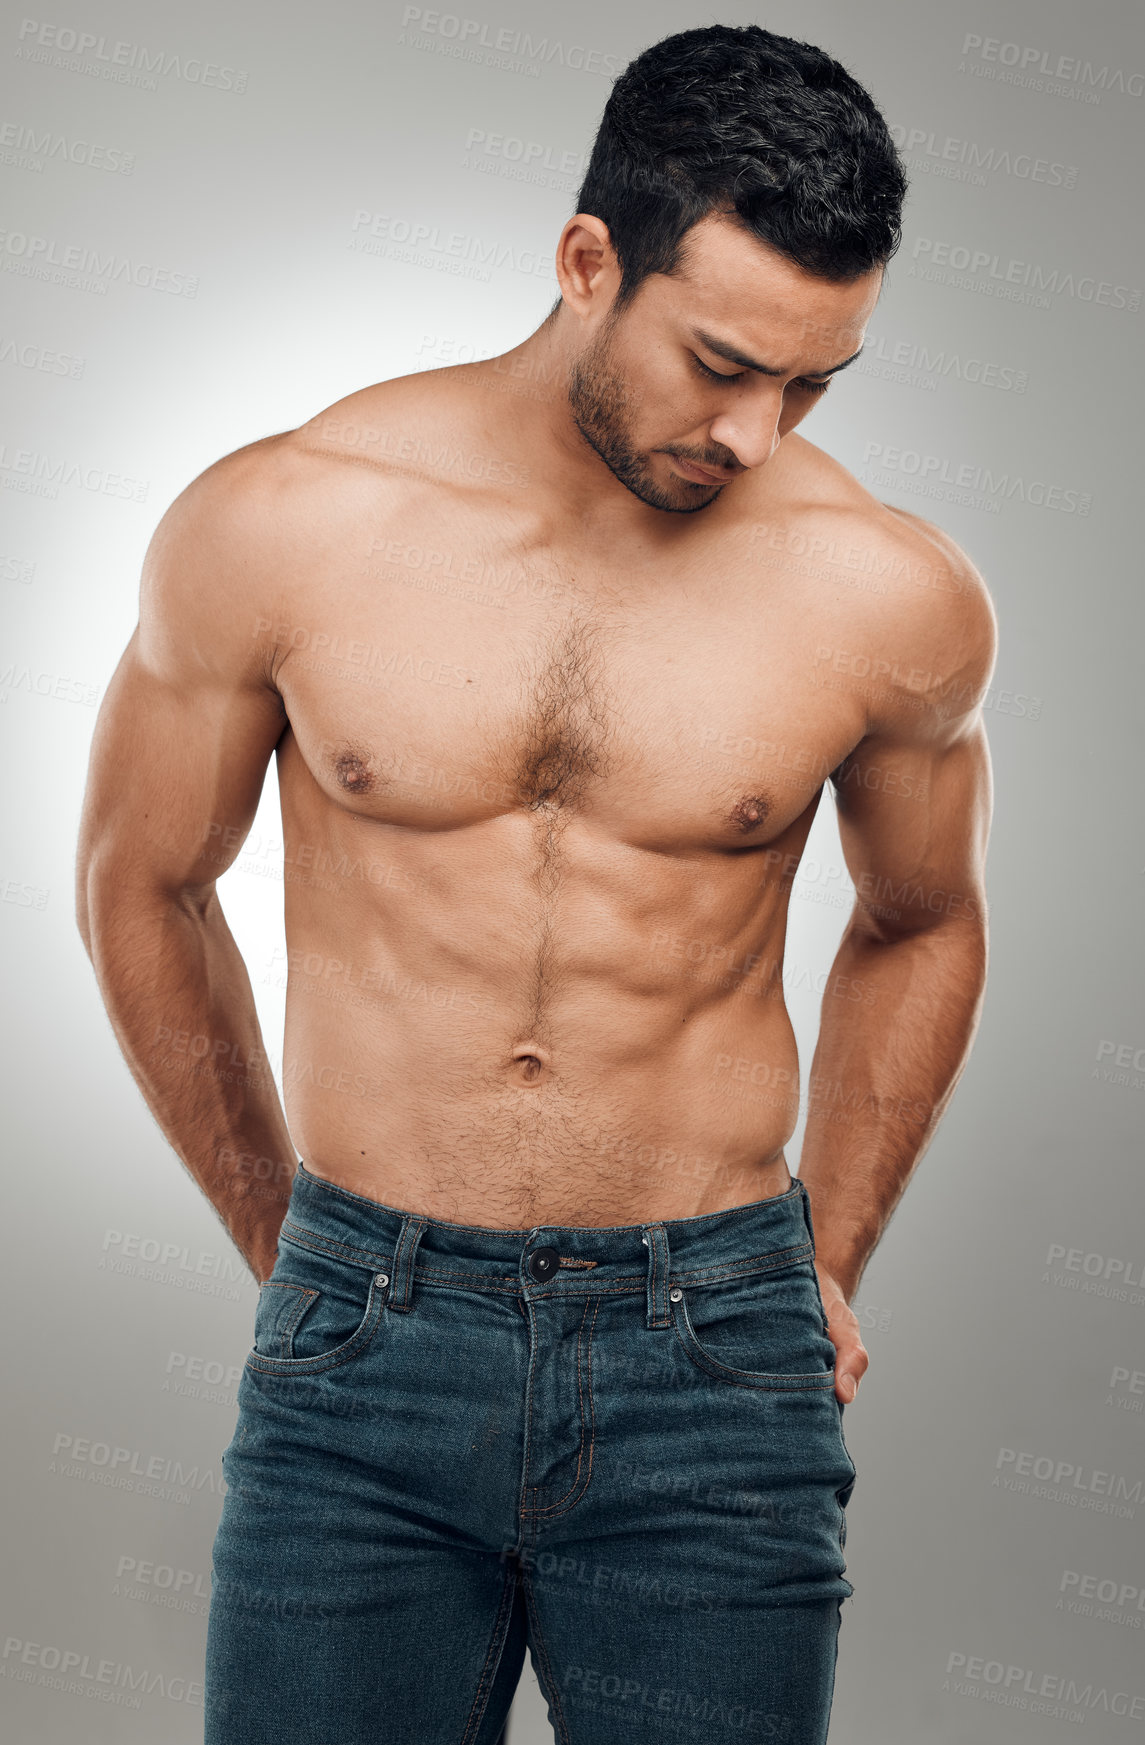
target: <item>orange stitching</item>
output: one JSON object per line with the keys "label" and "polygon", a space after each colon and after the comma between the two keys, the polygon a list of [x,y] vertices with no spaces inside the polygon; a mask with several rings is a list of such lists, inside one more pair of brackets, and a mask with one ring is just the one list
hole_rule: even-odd
{"label": "orange stitching", "polygon": [[[539,1508],[534,1507],[530,1512],[536,1515],[546,1515],[559,1510],[576,1489],[579,1480],[584,1450],[584,1421],[583,1388],[581,1377],[581,1362],[584,1334],[584,1324],[588,1317],[588,1302],[586,1302],[578,1335],[578,1405],[580,1421],[580,1440],[578,1450],[578,1461],[572,1484],[563,1497],[554,1504]],[[535,1492],[541,1488],[535,1487]]]}
{"label": "orange stitching", "polygon": [[571,1487],[557,1503],[539,1508],[535,1507],[530,1511],[536,1519],[552,1519],[569,1512],[585,1495],[591,1481],[595,1444],[595,1404],[592,1389],[592,1353],[595,1325],[600,1306],[598,1301],[593,1310],[592,1321],[588,1330],[587,1353],[587,1367],[590,1406],[589,1419],[589,1443],[587,1464],[583,1486],[577,1489],[584,1458],[584,1423],[583,1386],[581,1370],[581,1353],[583,1342],[584,1323],[588,1316],[588,1304],[582,1317],[581,1335],[578,1339],[578,1398],[581,1422],[581,1440],[576,1474]]}
{"label": "orange stitching", "polygon": [[772,1391],[785,1393],[826,1391],[834,1386],[834,1370],[823,1371],[824,1380],[820,1382],[801,1376],[772,1375],[765,1372],[741,1372],[745,1374],[757,1373],[764,1378],[756,1383],[738,1379],[736,1372],[719,1364],[717,1360],[708,1357],[698,1346],[694,1349],[685,1339],[674,1321],[673,1329],[687,1356],[694,1365],[717,1381],[757,1391]]}

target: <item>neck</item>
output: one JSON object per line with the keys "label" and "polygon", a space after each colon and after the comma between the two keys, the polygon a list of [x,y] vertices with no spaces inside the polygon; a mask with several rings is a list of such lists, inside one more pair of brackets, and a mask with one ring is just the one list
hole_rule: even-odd
{"label": "neck", "polygon": [[563,305],[519,345],[491,359],[482,366],[503,393],[503,417],[527,443],[530,471],[558,486],[564,501],[588,499],[595,508],[602,508],[613,499],[621,512],[640,506],[618,482],[579,431],[572,414],[568,395],[571,370],[584,337]]}

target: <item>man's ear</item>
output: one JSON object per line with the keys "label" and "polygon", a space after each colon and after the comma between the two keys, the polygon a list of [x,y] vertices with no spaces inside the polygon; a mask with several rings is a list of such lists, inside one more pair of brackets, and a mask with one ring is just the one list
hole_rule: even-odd
{"label": "man's ear", "polygon": [[613,247],[607,225],[593,214],[577,213],[565,225],[558,241],[554,264],[563,302],[583,321],[605,303],[611,305],[621,279],[620,263]]}

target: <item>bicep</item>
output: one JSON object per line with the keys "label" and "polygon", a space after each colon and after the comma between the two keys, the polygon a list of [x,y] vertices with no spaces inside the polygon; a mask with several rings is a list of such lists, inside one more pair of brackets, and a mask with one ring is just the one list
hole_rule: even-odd
{"label": "bicep", "polygon": [[977,919],[984,913],[983,873],[992,806],[992,781],[987,739],[979,712],[946,733],[882,734],[864,740],[833,774],[842,850],[855,887],[859,916],[872,933],[887,937],[918,931],[946,918]]}
{"label": "bicep", "polygon": [[183,683],[150,669],[140,654],[137,632],[125,651],[106,693],[93,738],[80,857],[102,872],[170,894],[192,893],[213,883],[235,858],[254,818],[269,759],[287,721],[279,697],[260,687],[203,681]]}
{"label": "bicep", "polygon": [[287,723],[283,702],[270,680],[257,626],[265,621],[250,603],[258,588],[257,568],[250,564],[233,504],[213,502],[210,488],[192,488],[160,524],[145,562],[138,624],[118,664],[101,707],[93,739],[80,842],[80,867],[114,882],[172,895],[196,895],[208,888],[235,858],[253,820],[270,756]]}
{"label": "bicep", "polygon": [[832,774],[843,853],[857,891],[856,923],[877,938],[895,938],[953,919],[981,921],[984,914],[984,866],[992,806],[992,776],[982,706],[997,651],[997,620],[984,582],[966,555],[941,531],[913,518],[940,556],[932,590],[921,591],[910,612],[901,612],[892,625],[895,680],[876,696],[863,739]]}

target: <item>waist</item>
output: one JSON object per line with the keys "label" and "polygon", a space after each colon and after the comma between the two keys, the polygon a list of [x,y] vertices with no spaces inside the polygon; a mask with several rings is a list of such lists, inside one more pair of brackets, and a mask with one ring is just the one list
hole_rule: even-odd
{"label": "waist", "polygon": [[508,1228],[549,1224],[622,1225],[653,1217],[687,1218],[761,1200],[790,1185],[782,1152],[796,1125],[799,1105],[798,1061],[793,1033],[782,1007],[755,1014],[732,1003],[675,1026],[676,1035],[634,1058],[616,1059],[594,1029],[598,1018],[488,1027],[482,1036],[457,1039],[450,1014],[435,1026],[360,1026],[347,1014],[319,1031],[312,1012],[288,1013],[283,1095],[291,1137],[314,1174],[386,1205],[415,1208],[443,1220]]}
{"label": "waist", "polygon": [[[814,1238],[807,1191],[796,1177],[784,1193],[703,1216],[606,1226],[546,1224],[510,1229],[452,1222],[389,1206],[322,1178],[300,1164],[281,1234],[286,1241],[363,1269],[391,1271],[400,1249],[417,1248],[411,1282],[500,1291],[535,1289],[574,1295],[647,1290],[650,1237],[670,1255],[673,1282],[685,1286],[748,1274],[814,1256]],[[535,1258],[540,1252],[548,1257],[538,1271]]]}

